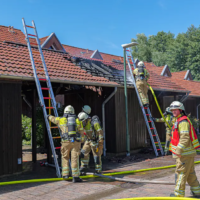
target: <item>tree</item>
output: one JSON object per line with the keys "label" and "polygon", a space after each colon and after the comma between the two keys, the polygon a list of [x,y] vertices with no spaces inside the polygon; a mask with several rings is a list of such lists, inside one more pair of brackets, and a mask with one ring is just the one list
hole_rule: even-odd
{"label": "tree", "polygon": [[136,46],[132,47],[132,51],[133,55],[134,58],[138,58],[140,60],[147,61],[145,62],[149,62],[153,61],[151,59],[152,56],[150,47],[148,43],[148,38],[144,35],[146,34],[137,34],[137,39],[132,39],[132,42],[136,42],[139,44]]}

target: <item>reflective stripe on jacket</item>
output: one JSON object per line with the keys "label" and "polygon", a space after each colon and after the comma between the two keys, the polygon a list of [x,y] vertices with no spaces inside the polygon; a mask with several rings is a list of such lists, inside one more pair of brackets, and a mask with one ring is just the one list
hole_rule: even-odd
{"label": "reflective stripe on jacket", "polygon": [[172,153],[176,155],[176,154],[184,156],[195,156],[196,154],[196,148],[200,147],[200,145],[198,141],[197,136],[195,132],[194,128],[187,116],[181,116],[177,118],[177,120],[173,126],[172,130],[171,143],[171,149]]}

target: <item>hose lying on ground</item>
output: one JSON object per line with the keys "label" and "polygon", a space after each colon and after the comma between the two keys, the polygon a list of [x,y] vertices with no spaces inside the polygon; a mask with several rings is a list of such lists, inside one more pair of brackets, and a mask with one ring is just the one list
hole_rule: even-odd
{"label": "hose lying on ground", "polygon": [[[59,181],[66,180],[70,180],[73,178],[71,177],[67,179],[60,178],[56,178],[42,179],[38,179],[24,180],[16,181],[2,182],[1,181],[0,186],[3,185],[9,185],[14,184],[27,183],[44,182]],[[175,165],[170,165],[168,166],[159,167],[155,168],[151,168],[136,170],[128,171],[116,172],[103,174],[103,175],[108,176],[120,175],[127,174],[137,173],[139,172],[150,171],[162,169],[173,168],[177,166]],[[88,173],[87,172],[86,176],[81,176],[81,178],[86,179],[91,178],[95,178],[100,177],[94,174]],[[198,164],[200,163],[200,161],[197,161],[193,163]]]}

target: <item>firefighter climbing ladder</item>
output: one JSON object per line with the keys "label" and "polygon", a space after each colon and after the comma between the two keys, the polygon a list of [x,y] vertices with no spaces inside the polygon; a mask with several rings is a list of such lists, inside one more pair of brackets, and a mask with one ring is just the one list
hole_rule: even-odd
{"label": "firefighter climbing ladder", "polygon": [[[142,112],[144,116],[145,121],[149,134],[149,135],[151,139],[154,150],[156,156],[159,156],[159,152],[162,154],[160,155],[164,155],[164,154],[160,140],[154,123],[153,120],[151,120],[152,115],[151,114],[149,107],[144,107],[141,101],[138,90],[137,89],[135,81],[132,70],[131,63],[133,66],[135,70],[136,67],[135,62],[133,58],[131,53],[131,49],[130,48],[126,48],[126,61],[127,59],[129,69],[134,86],[136,91],[140,106],[141,106]],[[157,144],[158,146],[160,148],[157,148]]]}
{"label": "firefighter climbing ladder", "polygon": [[[32,26],[25,25],[25,21],[22,17],[22,21],[25,33],[27,43],[30,57],[35,80],[39,98],[40,104],[42,107],[45,121],[49,139],[52,152],[56,169],[57,176],[61,178],[60,168],[58,162],[56,153],[55,149],[59,148],[61,147],[55,147],[54,144],[53,139],[57,139],[58,137],[52,138],[51,128],[55,128],[56,127],[51,127],[47,118],[47,110],[45,109],[52,109],[54,110],[54,114],[57,118],[58,117],[58,113],[56,107],[56,103],[55,99],[50,80],[44,58],[37,32],[34,21],[32,21]],[[47,107],[46,108],[44,100],[46,99],[50,99],[52,107]],[[46,77],[47,78],[38,78],[37,72],[44,72]],[[36,69],[35,63],[41,63],[43,67],[42,71],[41,69]],[[33,55],[34,54],[40,55],[41,59],[42,60],[34,60]],[[27,29],[27,27],[33,29],[35,34],[28,34]],[[45,90],[49,92],[49,96],[48,97],[44,97],[42,91]],[[40,81],[46,81],[47,87],[41,87],[41,85]],[[30,42],[29,38],[34,39],[36,39],[36,43]],[[32,52],[31,48],[31,45],[36,46],[39,48],[34,48]]]}

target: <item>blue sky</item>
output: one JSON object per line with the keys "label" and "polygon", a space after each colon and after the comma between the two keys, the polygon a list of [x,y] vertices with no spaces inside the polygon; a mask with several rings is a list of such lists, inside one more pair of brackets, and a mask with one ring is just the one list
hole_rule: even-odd
{"label": "blue sky", "polygon": [[21,19],[23,16],[25,19],[27,24],[31,25],[31,20],[34,20],[36,25],[39,37],[43,37],[55,32],[61,43],[73,46],[94,50],[98,49],[99,51],[116,55],[123,55],[121,44],[127,43],[131,42],[131,38],[136,38],[136,33],[143,33],[148,36],[156,34],[159,31],[171,32],[176,35],[182,32],[186,32],[188,27],[192,24],[198,27],[200,23],[200,0],[100,0],[56,0],[9,0],[5,1],[1,0],[0,25],[10,26],[23,30]]}

